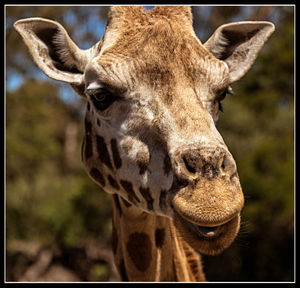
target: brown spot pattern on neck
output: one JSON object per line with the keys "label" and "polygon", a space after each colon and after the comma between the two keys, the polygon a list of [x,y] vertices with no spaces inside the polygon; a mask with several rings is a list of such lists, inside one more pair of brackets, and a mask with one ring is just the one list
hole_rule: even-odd
{"label": "brown spot pattern on neck", "polygon": [[152,258],[152,245],[148,235],[144,233],[134,233],[130,235],[126,246],[128,254],[137,269],[142,272],[145,272],[150,265]]}

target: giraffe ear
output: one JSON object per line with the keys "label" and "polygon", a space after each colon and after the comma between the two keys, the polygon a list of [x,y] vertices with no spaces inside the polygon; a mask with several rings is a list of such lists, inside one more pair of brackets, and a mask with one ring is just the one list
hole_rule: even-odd
{"label": "giraffe ear", "polygon": [[14,27],[19,34],[21,35],[31,54],[35,62],[44,73],[51,78],[62,81],[67,82],[76,86],[82,83],[84,69],[88,62],[91,54],[89,50],[80,50],[77,46],[70,38],[63,26],[54,21],[42,18],[26,18],[18,21],[14,23]]}
{"label": "giraffe ear", "polygon": [[250,69],[263,45],[274,31],[275,27],[271,22],[261,21],[247,21],[243,22],[239,22],[227,24],[220,26],[208,40],[204,45],[206,49],[210,51],[215,57],[226,62],[229,68],[229,74],[231,83],[239,79]]}

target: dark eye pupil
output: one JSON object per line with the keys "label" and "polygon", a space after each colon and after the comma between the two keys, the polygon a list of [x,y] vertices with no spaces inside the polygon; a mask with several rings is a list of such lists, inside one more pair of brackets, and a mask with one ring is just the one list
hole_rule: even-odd
{"label": "dark eye pupil", "polygon": [[109,91],[105,89],[92,89],[85,92],[89,95],[89,96],[93,104],[97,110],[103,111],[109,107],[116,99],[115,95]]}
{"label": "dark eye pupil", "polygon": [[218,107],[219,111],[223,112],[223,107],[221,102],[219,102],[219,106]]}
{"label": "dark eye pupil", "polygon": [[225,99],[227,92],[226,90],[225,92],[224,92],[218,97],[218,101],[221,101]]}
{"label": "dark eye pupil", "polygon": [[220,96],[217,96],[215,100],[216,102],[217,104],[218,102],[218,107],[219,111],[223,112],[223,107],[221,101],[223,101],[225,98],[227,94],[233,95],[235,94],[230,86],[228,86],[226,90],[222,90],[224,91],[218,95]]}
{"label": "dark eye pupil", "polygon": [[97,93],[92,96],[94,99],[100,102],[105,100],[107,96],[107,93],[102,93],[104,92],[100,93],[102,92],[98,93]]}

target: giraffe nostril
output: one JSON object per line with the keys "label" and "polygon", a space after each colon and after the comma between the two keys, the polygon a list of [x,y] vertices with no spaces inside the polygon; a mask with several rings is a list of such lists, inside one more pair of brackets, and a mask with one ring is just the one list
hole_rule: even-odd
{"label": "giraffe nostril", "polygon": [[221,163],[220,167],[223,172],[227,172],[227,171],[231,170],[232,166],[231,162],[228,156],[224,155],[225,156],[221,159]]}
{"label": "giraffe nostril", "polygon": [[186,168],[191,174],[195,174],[196,173],[196,169],[195,169],[194,165],[191,165],[195,163],[189,163],[189,162],[186,157],[183,157],[183,160]]}
{"label": "giraffe nostril", "polygon": [[230,154],[225,151],[225,150],[218,147],[214,149],[202,148],[195,148],[187,149],[186,146],[184,151],[178,154],[179,158],[177,162],[180,170],[184,174],[188,177],[192,178],[199,177],[211,178],[216,177],[221,174],[231,175],[236,172],[236,168],[235,163]]}
{"label": "giraffe nostril", "polygon": [[225,170],[226,166],[226,161],[224,156],[221,166],[221,169],[224,170]]}

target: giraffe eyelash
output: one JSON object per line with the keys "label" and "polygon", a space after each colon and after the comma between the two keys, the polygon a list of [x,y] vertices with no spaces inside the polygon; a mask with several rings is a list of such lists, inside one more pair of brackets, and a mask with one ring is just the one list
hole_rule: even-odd
{"label": "giraffe eyelash", "polygon": [[218,109],[219,111],[224,112],[222,103],[220,102],[219,101]]}
{"label": "giraffe eyelash", "polygon": [[116,101],[119,97],[114,94],[107,89],[103,88],[99,88],[101,89],[90,89],[86,90],[86,94],[89,96],[92,101],[94,105],[98,110],[103,111],[107,109],[112,103]]}
{"label": "giraffe eyelash", "polygon": [[222,103],[220,102],[224,100],[227,94],[232,95],[234,95],[235,94],[231,86],[229,86],[221,93],[220,94],[216,99],[216,100],[218,103],[218,110],[222,112],[224,112]]}
{"label": "giraffe eyelash", "polygon": [[235,95],[235,93],[230,85],[229,87],[228,85],[227,91],[226,89],[227,93],[227,94],[231,95]]}
{"label": "giraffe eyelash", "polygon": [[231,86],[228,86],[226,89],[218,92],[216,98],[217,101],[220,101],[224,100],[224,99],[228,93],[230,95],[235,95],[235,94]]}

